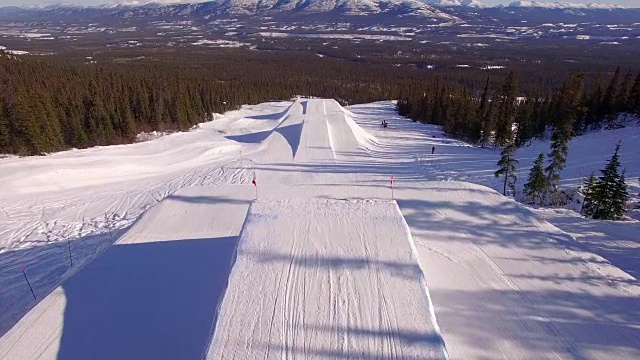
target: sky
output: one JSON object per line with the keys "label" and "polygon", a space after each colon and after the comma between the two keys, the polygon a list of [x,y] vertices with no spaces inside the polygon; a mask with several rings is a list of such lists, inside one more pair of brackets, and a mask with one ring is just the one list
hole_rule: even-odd
{"label": "sky", "polygon": [[[115,3],[119,2],[126,3],[130,3],[136,0],[0,0],[0,6],[13,6],[34,5],[64,3],[74,3],[88,5],[95,5],[107,3]],[[563,2],[582,3],[596,3],[618,5],[629,7],[635,7],[640,8],[640,0],[558,0]],[[516,0],[480,0],[484,5],[491,6],[502,4],[507,4]],[[182,2],[199,2],[204,0],[194,0],[190,1],[186,0],[182,0]],[[155,2],[172,2],[169,0],[155,0]],[[143,0],[140,2],[149,2],[152,0]],[[553,2],[553,0],[545,0],[548,2]]]}

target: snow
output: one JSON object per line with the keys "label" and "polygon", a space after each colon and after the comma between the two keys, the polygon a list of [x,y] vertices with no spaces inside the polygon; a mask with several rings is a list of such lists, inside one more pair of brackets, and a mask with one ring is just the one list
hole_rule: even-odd
{"label": "snow", "polygon": [[411,37],[394,35],[386,35],[364,34],[343,34],[331,33],[309,34],[292,33],[274,32],[259,32],[258,35],[264,37],[275,37],[279,38],[288,37],[320,38],[336,39],[361,40],[395,41],[409,41],[413,39]]}
{"label": "snow", "polygon": [[[224,187],[188,188],[172,195],[142,216],[131,229],[103,254],[46,297],[27,314],[18,325],[0,339],[0,358],[5,359],[60,358],[79,359],[116,359],[129,358],[176,359],[199,358],[208,343],[216,312],[215,304],[226,288],[227,277],[244,215],[251,199],[251,193],[243,194]],[[208,189],[207,196],[200,196],[202,189]],[[198,226],[175,226],[179,224],[198,224]]]}
{"label": "snow", "polygon": [[559,9],[612,9],[619,8],[622,6],[616,5],[605,4],[597,3],[587,3],[589,4],[582,3],[560,2],[532,1],[528,0],[521,0],[510,3],[508,6],[511,7],[532,7],[536,8]]}
{"label": "snow", "polygon": [[[496,193],[501,183],[492,176],[500,151],[479,148],[444,136],[440,127],[415,123],[398,116],[389,101],[342,108],[335,100],[302,99],[248,106],[220,116],[190,132],[170,134],[141,143],[62,152],[41,157],[0,158],[0,230],[0,359],[224,358],[361,358],[382,357],[457,359],[480,358],[536,359],[553,358],[615,359],[640,357],[640,285],[637,281],[640,221],[610,222],[583,219],[568,209],[533,209]],[[562,187],[574,188],[592,171],[603,167],[618,139],[623,139],[621,158],[631,181],[640,175],[638,126],[595,132],[572,139]],[[527,170],[539,152],[548,152],[548,141],[539,141],[519,150],[521,187]],[[34,300],[17,263],[23,262],[38,301]],[[259,187],[250,184],[255,175]],[[381,128],[383,118],[390,126]]]}
{"label": "snow", "polygon": [[562,358],[599,359],[638,358],[640,333],[636,327],[639,305],[640,286],[635,278],[608,263],[604,258],[586,251],[571,237],[522,206],[487,188],[454,182],[431,183],[421,195],[397,199],[412,232],[422,264],[429,264],[424,270],[443,336],[452,359],[488,358],[527,359]]}
{"label": "snow", "polygon": [[480,8],[485,6],[480,1],[476,0],[424,0],[424,2],[430,5],[440,6],[445,7],[457,7],[459,6],[476,7]]}
{"label": "snow", "polygon": [[244,43],[236,41],[222,40],[211,40],[201,39],[203,40],[199,40],[196,42],[192,43],[192,45],[210,45],[220,47],[239,47],[251,45],[248,43]]}
{"label": "snow", "polygon": [[297,199],[271,202],[258,201],[251,206],[240,240],[235,264],[230,277],[230,284],[221,306],[220,317],[207,359],[225,359],[230,353],[239,358],[274,358],[324,357],[403,358],[440,359],[444,357],[441,338],[430,319],[430,304],[416,255],[412,250],[408,228],[396,204],[392,201],[360,200]]}

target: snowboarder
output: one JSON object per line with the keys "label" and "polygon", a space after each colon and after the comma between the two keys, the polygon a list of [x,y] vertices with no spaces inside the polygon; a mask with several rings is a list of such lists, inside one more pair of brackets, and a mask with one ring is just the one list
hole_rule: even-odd
{"label": "snowboarder", "polygon": [[434,154],[435,150],[435,146],[432,146],[431,153],[432,154]]}

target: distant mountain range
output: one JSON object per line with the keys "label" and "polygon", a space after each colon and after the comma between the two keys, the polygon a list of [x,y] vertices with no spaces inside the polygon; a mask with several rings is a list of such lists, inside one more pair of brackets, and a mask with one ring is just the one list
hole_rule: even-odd
{"label": "distant mountain range", "polygon": [[124,19],[132,21],[136,19],[148,19],[211,21],[221,17],[259,15],[263,17],[274,16],[286,23],[293,15],[298,22],[303,17],[318,19],[318,15],[330,16],[319,20],[328,24],[336,17],[349,17],[356,22],[377,22],[412,25],[422,20],[423,24],[444,23],[467,23],[505,24],[532,21],[537,23],[587,21],[599,23],[610,21],[625,23],[634,18],[636,23],[640,21],[640,10],[600,4],[583,4],[564,2],[549,3],[531,0],[520,0],[505,6],[486,7],[478,0],[216,0],[207,2],[163,4],[159,3],[133,4],[112,4],[96,6],[84,6],[64,4],[28,7],[8,7],[0,8],[0,21],[48,21],[113,20]]}
{"label": "distant mountain range", "polygon": [[566,2],[546,2],[527,0],[519,0],[509,4],[508,7],[527,7],[536,8],[559,9],[605,9],[622,8],[621,6],[596,3],[591,3],[587,4]]}
{"label": "distant mountain range", "polygon": [[154,17],[179,16],[249,15],[262,14],[284,13],[301,14],[319,14],[323,13],[350,16],[381,15],[397,17],[411,16],[449,21],[458,19],[454,16],[436,7],[419,0],[217,0],[206,2],[165,4],[153,3],[138,5],[114,4],[95,6],[83,6],[62,4],[43,7],[10,7],[0,8],[0,15],[5,14],[16,16],[26,17],[35,15],[59,17],[64,16],[113,16],[129,18],[150,16]]}

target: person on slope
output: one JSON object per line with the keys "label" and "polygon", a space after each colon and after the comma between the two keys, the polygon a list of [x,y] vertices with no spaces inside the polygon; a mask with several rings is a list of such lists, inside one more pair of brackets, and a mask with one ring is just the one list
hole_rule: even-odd
{"label": "person on slope", "polygon": [[432,154],[434,154],[435,150],[435,146],[432,146],[431,153]]}

